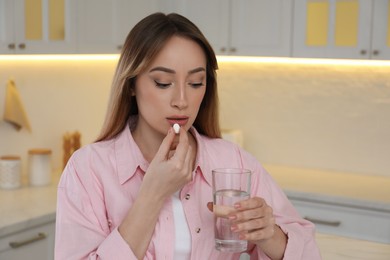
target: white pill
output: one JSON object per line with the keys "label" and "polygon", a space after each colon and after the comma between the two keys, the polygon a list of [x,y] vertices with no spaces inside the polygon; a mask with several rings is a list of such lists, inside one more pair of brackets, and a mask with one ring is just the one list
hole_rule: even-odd
{"label": "white pill", "polygon": [[180,129],[180,125],[176,123],[173,125],[174,132],[177,134],[179,134]]}

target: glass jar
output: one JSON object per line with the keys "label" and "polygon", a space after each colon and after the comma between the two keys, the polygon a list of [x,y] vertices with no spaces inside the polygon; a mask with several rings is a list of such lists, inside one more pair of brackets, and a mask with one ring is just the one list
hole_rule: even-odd
{"label": "glass jar", "polygon": [[51,157],[52,151],[49,149],[32,149],[28,151],[29,155],[29,181],[30,185],[35,186],[41,186],[50,184],[51,180],[51,174],[52,170],[51,163]]}
{"label": "glass jar", "polygon": [[9,155],[7,156],[1,156],[0,159],[0,188],[7,189],[12,189],[17,188],[21,186],[21,160],[19,156],[13,156]]}

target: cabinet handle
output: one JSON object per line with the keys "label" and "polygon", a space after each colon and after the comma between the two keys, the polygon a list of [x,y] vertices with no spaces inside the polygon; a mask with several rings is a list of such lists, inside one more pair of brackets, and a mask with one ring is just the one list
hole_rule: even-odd
{"label": "cabinet handle", "polygon": [[226,52],[226,48],[224,47],[223,46],[220,50],[221,54],[222,53]]}
{"label": "cabinet handle", "polygon": [[230,47],[230,52],[233,53],[234,53],[238,50],[234,47],[232,47],[231,49]]}
{"label": "cabinet handle", "polygon": [[48,236],[44,233],[38,233],[36,236],[29,238],[25,240],[20,241],[10,242],[9,245],[12,248],[18,248],[28,244],[33,243],[37,241],[45,239]]}
{"label": "cabinet handle", "polygon": [[23,43],[22,43],[18,45],[19,49],[25,49],[26,47],[27,46]]}
{"label": "cabinet handle", "polygon": [[305,217],[303,218],[315,224],[327,225],[328,226],[337,227],[341,225],[341,222],[339,221],[333,221],[323,220],[309,217]]}
{"label": "cabinet handle", "polygon": [[377,50],[373,50],[372,54],[375,56],[379,55],[379,51]]}
{"label": "cabinet handle", "polygon": [[123,45],[118,45],[117,48],[117,50],[121,50],[123,47]]}
{"label": "cabinet handle", "polygon": [[361,50],[360,53],[362,55],[366,55],[367,53],[367,51],[365,50]]}
{"label": "cabinet handle", "polygon": [[12,50],[15,49],[15,43],[10,43],[9,45],[8,43],[8,48]]}

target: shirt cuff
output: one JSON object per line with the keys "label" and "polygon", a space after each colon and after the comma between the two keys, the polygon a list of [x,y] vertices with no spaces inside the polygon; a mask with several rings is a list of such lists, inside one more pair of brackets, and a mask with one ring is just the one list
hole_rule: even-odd
{"label": "shirt cuff", "polygon": [[307,235],[307,230],[303,230],[302,226],[298,224],[290,224],[286,225],[280,224],[282,225],[279,225],[282,230],[287,236],[287,243],[284,255],[284,259],[302,259],[303,254],[305,249],[305,244],[307,243],[308,237],[307,239],[308,233]]}
{"label": "shirt cuff", "polygon": [[130,247],[120,234],[117,227],[110,233],[108,237],[103,241],[99,247],[96,252],[99,258],[103,259],[132,260],[137,260],[137,259]]}

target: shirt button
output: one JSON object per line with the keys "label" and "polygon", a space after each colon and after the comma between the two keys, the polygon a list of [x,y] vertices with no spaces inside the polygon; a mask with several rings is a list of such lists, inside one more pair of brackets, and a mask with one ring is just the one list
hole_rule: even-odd
{"label": "shirt button", "polygon": [[186,200],[189,200],[190,198],[190,194],[187,193],[185,197]]}
{"label": "shirt button", "polygon": [[196,233],[200,233],[201,229],[202,228],[196,228]]}

